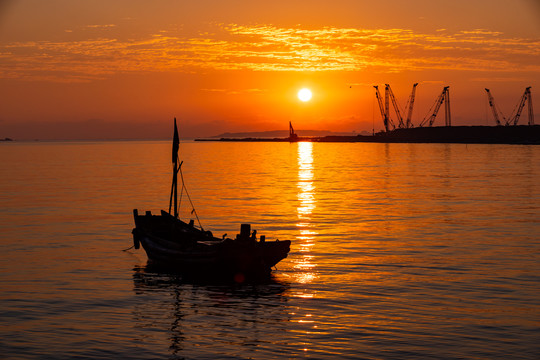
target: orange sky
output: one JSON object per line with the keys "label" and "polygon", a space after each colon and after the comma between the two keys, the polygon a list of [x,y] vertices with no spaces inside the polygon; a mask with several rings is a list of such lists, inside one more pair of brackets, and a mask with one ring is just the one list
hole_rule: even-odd
{"label": "orange sky", "polygon": [[[287,129],[288,121],[293,121],[296,129],[369,132],[383,128],[372,85],[390,84],[403,108],[415,81],[419,83],[413,117],[413,124],[420,124],[444,86],[450,86],[453,125],[494,125],[484,89],[490,88],[500,110],[508,117],[517,104],[526,86],[532,86],[532,96],[538,125],[540,110],[540,3],[535,0],[424,1],[292,0],[260,3],[251,1],[93,0],[0,0],[0,138],[36,139],[169,138],[172,117],[178,117],[182,136],[210,136],[225,132]],[[302,86],[313,90],[313,99],[306,103],[299,102],[295,94]],[[444,125],[442,110],[434,125]],[[519,124],[526,124],[525,111]]]}

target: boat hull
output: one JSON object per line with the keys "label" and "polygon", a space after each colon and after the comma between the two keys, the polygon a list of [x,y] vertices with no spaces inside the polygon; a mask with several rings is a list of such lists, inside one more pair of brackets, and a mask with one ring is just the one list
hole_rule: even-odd
{"label": "boat hull", "polygon": [[148,213],[142,217],[134,209],[135,227],[133,231],[134,246],[142,245],[149,260],[154,264],[179,271],[194,276],[212,274],[223,276],[232,276],[243,279],[253,276],[268,275],[276,264],[287,256],[290,249],[290,241],[257,241],[253,238],[238,235],[235,240],[229,239],[220,239],[212,236],[210,232],[199,230],[192,225],[175,218],[163,211],[161,215],[152,215]]}

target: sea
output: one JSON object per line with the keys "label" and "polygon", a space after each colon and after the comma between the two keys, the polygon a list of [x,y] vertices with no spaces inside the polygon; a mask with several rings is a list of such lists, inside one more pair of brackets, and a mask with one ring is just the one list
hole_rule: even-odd
{"label": "sea", "polygon": [[182,174],[187,191],[182,193],[181,219],[198,221],[216,236],[235,237],[242,223],[248,223],[268,240],[292,240],[290,253],[264,281],[229,282],[191,279],[150,266],[144,251],[132,248],[133,209],[156,212],[168,209],[172,174],[171,141],[33,142],[0,142],[0,359],[540,359],[540,145],[331,143],[181,142]]}

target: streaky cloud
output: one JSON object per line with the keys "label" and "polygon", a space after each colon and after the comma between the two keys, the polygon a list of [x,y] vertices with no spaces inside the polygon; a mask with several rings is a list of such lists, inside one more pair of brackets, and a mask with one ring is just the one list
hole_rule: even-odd
{"label": "streaky cloud", "polygon": [[[121,39],[114,37],[85,38],[75,41],[38,41],[16,42],[0,45],[0,58],[3,64],[0,73],[1,78],[10,79],[75,82],[82,82],[106,78],[118,73],[143,72],[168,72],[229,71],[292,72],[349,71],[370,70],[393,73],[412,71],[431,70],[496,72],[500,74],[514,72],[540,74],[540,39],[509,37],[500,32],[483,29],[464,30],[451,34],[444,29],[438,29],[431,33],[422,33],[407,29],[369,29],[326,27],[315,29],[307,29],[300,27],[282,27],[266,24],[252,25],[230,24],[213,24],[214,31],[184,37],[178,30],[163,30],[135,39]],[[118,28],[113,24],[87,26],[108,29]]]}

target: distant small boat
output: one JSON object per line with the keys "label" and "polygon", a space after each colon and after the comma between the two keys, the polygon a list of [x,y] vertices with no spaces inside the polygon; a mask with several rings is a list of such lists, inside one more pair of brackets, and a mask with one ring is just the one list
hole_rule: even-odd
{"label": "distant small boat", "polygon": [[[133,210],[135,225],[133,232],[134,247],[138,249],[142,246],[152,264],[174,269],[194,276],[201,275],[232,276],[236,281],[241,281],[247,278],[263,276],[270,274],[273,267],[289,254],[291,241],[287,240],[266,241],[264,235],[257,239],[256,231],[252,232],[250,224],[242,224],[238,235],[235,239],[214,237],[210,231],[205,231],[200,224],[196,226],[193,219],[188,223],[181,220],[178,213],[178,173],[182,181],[182,192],[185,188],[181,168],[183,162],[179,162],[178,154],[179,144],[178,132],[175,118],[174,125],[173,150],[173,179],[168,213],[162,209],[160,215],[153,215],[150,211],[146,211],[144,215],[140,215],[137,209]],[[171,214],[171,207],[175,209]]]}

